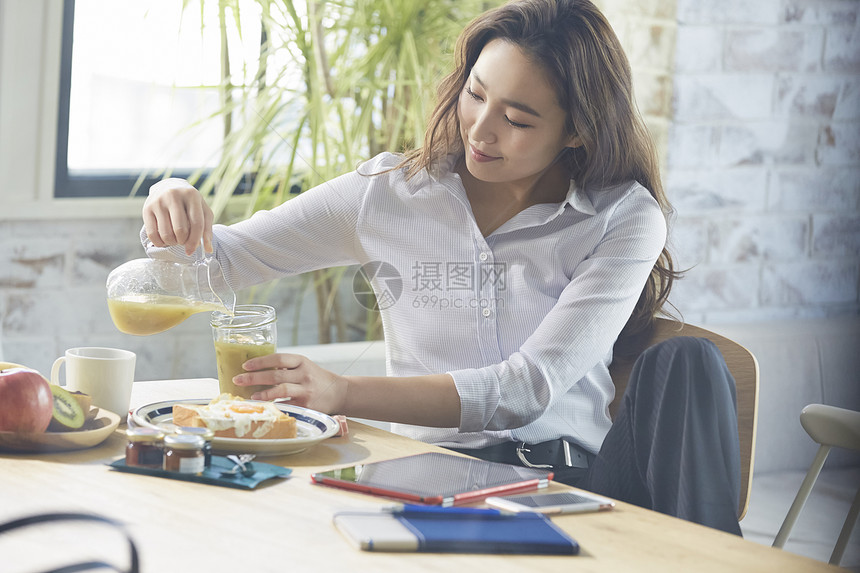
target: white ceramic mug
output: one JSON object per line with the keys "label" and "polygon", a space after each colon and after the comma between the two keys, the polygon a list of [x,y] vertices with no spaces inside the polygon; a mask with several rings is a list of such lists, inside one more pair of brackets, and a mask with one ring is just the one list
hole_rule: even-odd
{"label": "white ceramic mug", "polygon": [[57,359],[52,366],[51,377],[52,384],[61,385],[60,376],[61,366],[65,363],[66,368],[65,385],[70,390],[83,392],[91,396],[94,405],[124,417],[128,412],[133,382],[136,357],[135,353],[120,349],[100,347],[80,347],[66,350],[65,355]]}

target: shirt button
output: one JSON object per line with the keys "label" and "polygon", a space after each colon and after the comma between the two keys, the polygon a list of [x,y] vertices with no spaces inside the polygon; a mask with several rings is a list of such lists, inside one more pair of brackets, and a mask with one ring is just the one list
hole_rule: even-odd
{"label": "shirt button", "polygon": [[482,311],[482,315],[485,317],[489,317],[491,314],[491,313],[490,309],[486,308],[485,307]]}
{"label": "shirt button", "polygon": [[479,256],[479,259],[482,261],[486,261],[489,257],[487,253],[485,252],[481,252]]}

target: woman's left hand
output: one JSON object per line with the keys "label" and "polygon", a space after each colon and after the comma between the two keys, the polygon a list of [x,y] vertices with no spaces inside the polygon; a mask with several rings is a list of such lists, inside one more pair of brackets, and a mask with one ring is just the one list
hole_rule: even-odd
{"label": "woman's left hand", "polygon": [[346,378],[324,369],[305,357],[297,354],[277,353],[251,359],[244,363],[243,367],[247,372],[234,377],[234,383],[239,386],[256,385],[270,386],[270,388],[253,394],[251,399],[266,400],[290,398],[292,404],[331,414],[342,413],[346,400],[347,388],[349,383]]}

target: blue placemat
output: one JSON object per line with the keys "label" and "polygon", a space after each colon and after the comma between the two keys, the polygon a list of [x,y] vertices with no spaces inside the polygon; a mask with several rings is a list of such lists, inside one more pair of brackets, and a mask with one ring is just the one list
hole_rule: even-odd
{"label": "blue placemat", "polygon": [[148,475],[165,478],[242,489],[253,489],[263,482],[275,478],[286,478],[292,473],[291,469],[255,461],[245,464],[254,472],[247,475],[240,473],[232,475],[222,475],[225,471],[230,470],[236,465],[224,456],[212,456],[211,464],[200,475],[175,472],[158,469],[131,466],[127,466],[124,459],[117,460],[107,465],[118,471]]}

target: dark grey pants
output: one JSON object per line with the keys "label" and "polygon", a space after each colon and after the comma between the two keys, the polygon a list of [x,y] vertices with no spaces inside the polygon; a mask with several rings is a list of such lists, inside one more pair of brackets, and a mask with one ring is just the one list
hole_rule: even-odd
{"label": "dark grey pants", "polygon": [[740,535],[737,513],[740,487],[740,464],[735,383],[719,350],[707,338],[675,337],[649,348],[637,359],[615,420],[599,452],[585,475],[575,485],[587,490],[694,522]]}

